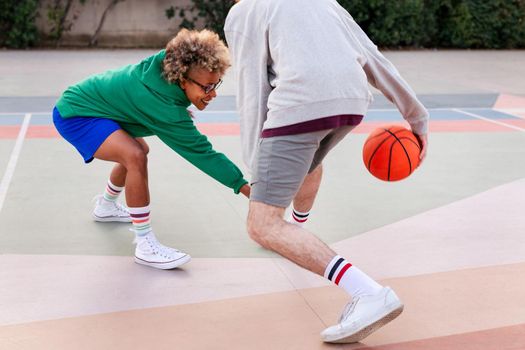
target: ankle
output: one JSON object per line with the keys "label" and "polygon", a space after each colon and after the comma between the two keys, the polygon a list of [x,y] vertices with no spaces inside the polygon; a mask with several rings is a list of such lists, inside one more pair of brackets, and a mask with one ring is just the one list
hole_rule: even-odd
{"label": "ankle", "polygon": [[116,198],[113,200],[108,199],[104,196],[101,196],[101,200],[99,201],[99,205],[104,206],[108,206],[106,207],[113,206],[116,202]]}
{"label": "ankle", "polygon": [[303,226],[307,221],[309,217],[310,211],[306,211],[302,212],[297,210],[293,207],[292,210],[290,214],[290,221],[295,224],[301,226]]}

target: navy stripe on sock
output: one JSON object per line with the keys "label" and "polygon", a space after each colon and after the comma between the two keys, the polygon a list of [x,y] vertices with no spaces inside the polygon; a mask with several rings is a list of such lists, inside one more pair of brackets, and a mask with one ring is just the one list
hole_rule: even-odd
{"label": "navy stripe on sock", "polygon": [[293,214],[296,216],[300,218],[304,218],[309,216],[309,213],[303,214],[298,214],[294,209]]}
{"label": "navy stripe on sock", "polygon": [[332,280],[332,278],[340,264],[344,261],[344,258],[339,258],[337,262],[335,263],[330,272],[327,279]]}

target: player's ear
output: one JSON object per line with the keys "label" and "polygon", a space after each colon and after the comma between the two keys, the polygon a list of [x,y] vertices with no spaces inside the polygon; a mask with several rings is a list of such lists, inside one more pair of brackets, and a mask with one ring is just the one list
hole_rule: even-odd
{"label": "player's ear", "polygon": [[185,90],[186,89],[187,81],[186,79],[182,78],[179,81],[179,86],[180,86],[182,90]]}

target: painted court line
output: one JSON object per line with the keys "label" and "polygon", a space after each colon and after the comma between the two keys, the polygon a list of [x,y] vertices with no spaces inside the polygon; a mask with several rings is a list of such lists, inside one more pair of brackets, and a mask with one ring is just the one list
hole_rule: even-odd
{"label": "painted court line", "polygon": [[2,210],[6,195],[15,170],[18,159],[27,131],[31,117],[31,113],[26,113],[21,127],[14,147],[7,165],[5,173],[0,184],[0,212]]}
{"label": "painted court line", "polygon": [[472,113],[459,109],[453,108],[452,111],[455,111],[475,118],[480,119],[496,124],[510,128],[518,131],[525,132],[525,129],[516,126],[501,122],[488,118]]}
{"label": "painted court line", "polygon": [[51,112],[26,112],[28,113],[20,112],[0,112],[0,116],[20,116],[28,114],[34,115],[35,114],[44,114],[51,115]]}
{"label": "painted court line", "polygon": [[[191,111],[200,114],[235,114],[238,112],[235,110],[208,110],[200,111],[190,108]],[[399,110],[395,108],[372,108],[367,110],[370,112],[399,112]],[[499,108],[494,110],[505,112],[525,112],[525,108],[517,108],[503,109]],[[427,108],[428,111],[459,111],[458,109],[452,108],[440,107],[435,108]],[[28,113],[32,115],[51,115],[53,111],[33,111]],[[16,116],[23,115],[26,113],[18,112],[0,112],[0,116],[6,115],[11,116]],[[462,107],[462,109],[475,110],[492,110],[492,108],[486,107]]]}
{"label": "painted court line", "polygon": [[[508,109],[504,108],[497,108],[493,110],[508,114],[514,117],[525,119],[525,108],[512,108]],[[524,115],[520,115],[521,112]]]}

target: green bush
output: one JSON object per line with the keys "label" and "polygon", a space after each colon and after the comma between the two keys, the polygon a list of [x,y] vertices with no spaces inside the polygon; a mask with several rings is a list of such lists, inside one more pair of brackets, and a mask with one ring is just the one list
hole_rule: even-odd
{"label": "green bush", "polygon": [[380,0],[340,0],[341,5],[348,10],[376,44],[383,47],[395,47],[399,46],[418,47],[482,48],[520,48],[525,47],[525,0],[400,0],[396,1]]}
{"label": "green bush", "polygon": [[504,48],[525,47],[525,0],[495,0],[489,1],[471,0],[467,2],[471,15],[473,31],[468,39],[469,47],[480,48]]}
{"label": "green bush", "polygon": [[388,0],[340,0],[339,3],[350,12],[350,13],[374,42],[380,46],[387,47],[409,46],[414,47],[422,47],[427,45],[431,42],[435,29],[435,20],[433,14],[426,10],[424,1],[420,0],[400,0],[396,1]]}
{"label": "green bush", "polygon": [[212,30],[220,35],[220,36],[224,41],[224,35],[223,28],[226,17],[230,8],[235,4],[235,0],[192,0],[192,4],[186,7],[176,6],[172,6],[164,11],[168,19],[169,18],[180,17],[182,20],[180,27],[190,29],[194,29],[199,21],[203,23],[205,28]]}
{"label": "green bush", "polygon": [[38,32],[35,24],[38,8],[38,0],[0,0],[0,46],[12,48],[25,48],[34,45],[38,38]]}

